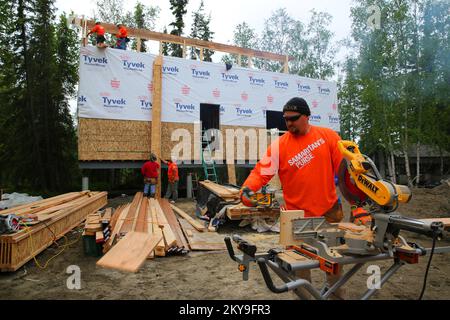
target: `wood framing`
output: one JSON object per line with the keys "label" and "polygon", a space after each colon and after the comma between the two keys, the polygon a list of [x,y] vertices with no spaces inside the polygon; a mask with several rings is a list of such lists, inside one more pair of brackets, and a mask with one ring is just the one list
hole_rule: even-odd
{"label": "wood framing", "polygon": [[[152,116],[151,127],[151,150],[157,157],[161,158],[161,120],[162,98],[162,70],[163,60],[162,56],[158,56],[155,60],[153,66],[153,82],[154,86],[153,97]],[[161,196],[161,166],[160,166],[158,170],[158,175],[159,179],[158,183],[156,187],[156,197],[158,200]],[[161,162],[159,158],[157,162],[161,165]]]}
{"label": "wood framing", "polygon": [[[276,61],[278,61],[284,64],[284,72],[288,73],[288,62],[294,59],[293,57],[269,52],[238,47],[236,46],[201,40],[184,37],[142,29],[131,28],[127,27],[128,33],[129,36],[139,39],[138,43],[143,40],[151,40],[160,42],[160,55],[163,42],[179,44],[183,47],[183,58],[186,54],[186,46],[198,48],[201,52],[205,49],[233,54],[240,56],[248,56],[250,61],[253,58],[258,58]],[[92,20],[73,18],[70,23],[83,27],[83,39],[88,30],[92,29],[96,22]],[[116,34],[118,30],[116,25],[102,22],[102,25],[105,29],[105,31],[111,34]]]}

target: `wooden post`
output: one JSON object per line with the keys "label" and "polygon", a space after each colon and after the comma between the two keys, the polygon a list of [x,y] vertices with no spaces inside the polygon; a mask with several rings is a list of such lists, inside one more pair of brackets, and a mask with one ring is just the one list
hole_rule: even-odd
{"label": "wooden post", "polygon": [[184,39],[183,44],[183,50],[182,57],[185,58],[186,58],[186,42]]}
{"label": "wooden post", "polygon": [[230,184],[237,185],[236,174],[235,168],[235,164],[233,163],[229,163],[228,165],[227,163],[228,179],[228,183]]}
{"label": "wooden post", "polygon": [[162,57],[163,53],[163,41],[159,41],[159,55],[161,55]]}
{"label": "wooden post", "polygon": [[204,48],[202,48],[204,47],[200,48],[200,61],[204,61]]}
{"label": "wooden post", "polygon": [[137,38],[136,41],[136,48],[137,52],[141,52],[141,38]]}
{"label": "wooden post", "polygon": [[289,57],[287,54],[285,58],[284,69],[284,73],[289,73]]}
{"label": "wooden post", "polygon": [[253,68],[253,64],[252,57],[250,56],[248,56],[248,68]]}
{"label": "wooden post", "polygon": [[242,57],[240,53],[238,56],[238,65],[241,66],[242,66]]}
{"label": "wooden post", "polygon": [[[153,82],[154,86],[153,97],[152,113],[151,130],[151,150],[159,159],[161,156],[161,119],[162,97],[162,72],[163,58],[160,54],[155,60],[153,66]],[[161,168],[159,168],[158,177],[158,182],[156,190],[156,198],[160,199],[161,187]],[[161,161],[158,159],[159,165]]]}

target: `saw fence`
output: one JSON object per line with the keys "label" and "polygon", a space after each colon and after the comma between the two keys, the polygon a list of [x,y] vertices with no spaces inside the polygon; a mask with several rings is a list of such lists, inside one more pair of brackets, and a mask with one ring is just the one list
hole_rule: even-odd
{"label": "saw fence", "polygon": [[17,232],[0,236],[0,271],[15,271],[23,265],[81,223],[90,214],[105,206],[107,202],[107,192],[86,192],[73,192],[27,204],[9,209],[0,211],[0,216],[5,216],[13,214],[24,220],[22,229]]}

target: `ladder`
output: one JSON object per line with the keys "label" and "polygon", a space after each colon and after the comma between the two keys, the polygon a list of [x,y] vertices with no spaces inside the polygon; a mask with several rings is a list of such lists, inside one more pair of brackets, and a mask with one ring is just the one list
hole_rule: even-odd
{"label": "ladder", "polygon": [[202,164],[204,171],[206,181],[207,180],[214,181],[212,182],[218,183],[217,173],[216,170],[214,161],[212,158],[212,152],[210,146],[210,139],[206,140],[202,139]]}

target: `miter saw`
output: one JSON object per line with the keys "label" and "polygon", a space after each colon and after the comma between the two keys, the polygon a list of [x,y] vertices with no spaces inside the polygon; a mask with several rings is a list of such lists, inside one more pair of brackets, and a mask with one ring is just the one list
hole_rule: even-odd
{"label": "miter saw", "polygon": [[[407,186],[397,185],[382,178],[372,160],[360,152],[357,145],[350,141],[338,141],[338,147],[344,158],[338,171],[339,187],[343,196],[352,206],[351,223],[327,223],[324,217],[304,218],[303,214],[294,214],[282,211],[280,217],[280,243],[285,247],[281,249],[272,249],[265,253],[257,253],[256,246],[237,236],[233,236],[233,240],[237,243],[242,255],[235,255],[230,237],[224,239],[232,259],[239,263],[239,269],[243,274],[244,280],[248,279],[249,266],[250,262],[257,262],[264,277],[266,284],[272,292],[279,293],[303,287],[316,299],[326,299],[349,280],[366,262],[391,259],[395,262],[381,279],[381,285],[385,283],[403,264],[418,264],[419,257],[428,254],[432,257],[433,253],[450,252],[450,247],[435,248],[436,241],[444,235],[444,224],[439,221],[427,222],[402,216],[395,212],[400,203],[407,203],[411,198],[411,192]],[[318,268],[328,273],[337,275],[341,273],[341,267],[348,264],[355,265],[331,287],[325,284],[321,291],[316,290],[308,280],[296,278],[295,271]],[[433,238],[433,247],[429,249],[407,241],[399,234],[402,229]],[[285,283],[278,287],[274,285],[267,267],[271,268]],[[369,289],[361,298],[368,299],[375,293],[376,289]],[[422,297],[426,281],[426,277],[421,295]]]}

